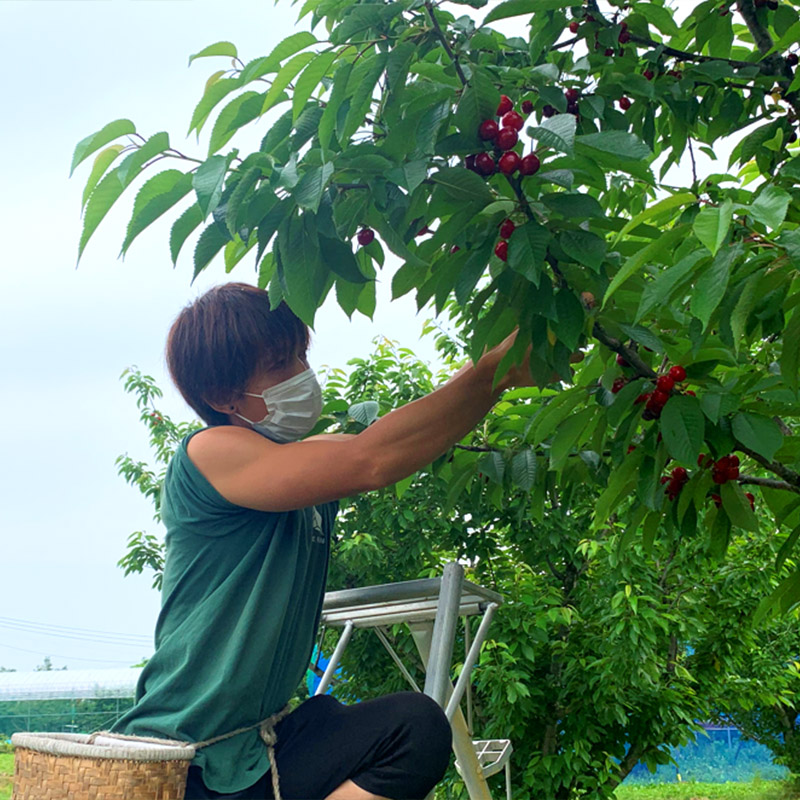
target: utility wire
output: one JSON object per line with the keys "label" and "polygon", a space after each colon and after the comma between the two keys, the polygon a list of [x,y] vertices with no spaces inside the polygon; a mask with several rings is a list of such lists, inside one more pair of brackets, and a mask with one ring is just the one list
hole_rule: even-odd
{"label": "utility wire", "polygon": [[46,653],[39,651],[16,647],[0,642],[0,648],[2,648],[35,654],[42,657],[46,657],[64,659],[102,663],[122,664],[131,667],[131,660],[118,660],[96,659],[77,657],[70,655],[57,654],[48,652]]}
{"label": "utility wire", "polygon": [[128,634],[55,625],[5,617],[0,617],[0,627],[31,633],[49,636],[56,636],[77,639],[85,641],[97,641],[105,643],[140,645],[150,645],[153,637],[136,634]]}

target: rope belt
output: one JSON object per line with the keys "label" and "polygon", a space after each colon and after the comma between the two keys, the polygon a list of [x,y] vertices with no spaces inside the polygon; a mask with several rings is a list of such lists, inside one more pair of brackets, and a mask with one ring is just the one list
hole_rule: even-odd
{"label": "rope belt", "polygon": [[191,747],[197,750],[252,730],[258,729],[260,737],[266,746],[270,767],[272,785],[274,800],[281,800],[278,771],[274,750],[277,743],[277,737],[274,727],[292,711],[289,705],[261,721],[209,739],[194,743],[147,737],[120,734],[107,731],[100,731],[91,734],[86,744],[93,744],[97,736],[105,737],[128,741],[134,741],[161,744],[167,744]]}

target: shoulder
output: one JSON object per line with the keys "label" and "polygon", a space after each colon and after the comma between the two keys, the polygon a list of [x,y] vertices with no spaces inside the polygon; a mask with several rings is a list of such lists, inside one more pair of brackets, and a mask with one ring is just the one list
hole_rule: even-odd
{"label": "shoulder", "polygon": [[186,444],[186,452],[190,461],[214,484],[214,477],[229,474],[233,470],[241,467],[255,458],[263,455],[266,451],[280,446],[252,430],[242,427],[230,425],[209,427],[199,431],[189,438]]}

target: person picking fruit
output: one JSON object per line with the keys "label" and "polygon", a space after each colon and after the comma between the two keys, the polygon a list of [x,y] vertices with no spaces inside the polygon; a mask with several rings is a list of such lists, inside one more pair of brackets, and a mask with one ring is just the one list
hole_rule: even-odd
{"label": "person picking fruit", "polygon": [[[456,444],[486,415],[506,388],[533,385],[526,358],[493,386],[495,370],[516,339],[516,332],[456,373],[440,388],[383,416],[358,435],[324,434],[308,437],[322,411],[321,389],[307,359],[309,330],[284,303],[271,310],[268,293],[242,282],[214,286],[179,313],[167,337],[167,362],[174,385],[207,426],[186,436],[171,459],[161,491],[161,514],[166,527],[166,555],[160,615],[156,627],[156,651],[141,672],[135,703],[114,727],[119,733],[205,743],[189,770],[186,798],[273,798],[276,780],[283,800],[367,800],[383,798],[425,798],[441,778],[449,761],[451,732],[443,710],[426,695],[406,691],[345,707],[329,695],[313,696],[286,716],[279,715],[303,677],[310,659],[323,603],[331,534],[340,499],[389,486],[423,468]],[[271,727],[262,742],[258,727],[269,718]]]}

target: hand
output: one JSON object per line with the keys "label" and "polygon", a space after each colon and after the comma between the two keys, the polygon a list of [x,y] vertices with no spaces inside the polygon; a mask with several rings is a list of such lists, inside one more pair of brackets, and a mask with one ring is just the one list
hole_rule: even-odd
{"label": "hand", "polygon": [[[522,359],[521,363],[513,364],[497,386],[502,390],[514,387],[538,386],[531,373],[529,358],[533,346],[528,346]],[[515,343],[519,331],[518,327],[502,342],[494,348],[486,353],[483,358],[490,358],[495,368],[500,361]],[[585,354],[579,350],[570,355],[569,363],[578,363],[584,360]],[[561,376],[553,372],[548,383],[553,383],[562,380]]]}

